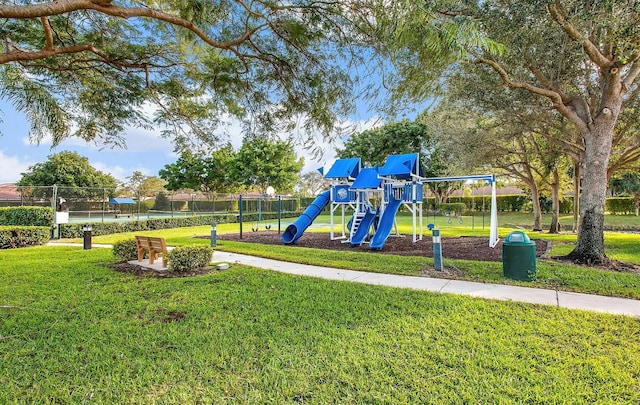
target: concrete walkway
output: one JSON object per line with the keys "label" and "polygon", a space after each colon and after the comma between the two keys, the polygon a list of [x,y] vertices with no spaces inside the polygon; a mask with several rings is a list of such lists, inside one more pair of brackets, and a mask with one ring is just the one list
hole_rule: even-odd
{"label": "concrete walkway", "polygon": [[[636,300],[543,289],[455,280],[364,272],[293,263],[216,250],[213,257],[214,262],[225,262],[246,265],[291,274],[375,285],[380,285],[441,293],[457,294],[489,299],[556,306],[569,309],[577,309],[605,313],[640,317],[640,301]],[[76,244],[54,242],[49,245],[65,245],[82,246]],[[94,248],[110,248],[112,245],[103,245],[93,244]]]}
{"label": "concrete walkway", "polygon": [[237,263],[292,274],[376,285],[382,285],[394,287],[471,296],[490,299],[557,306],[564,308],[633,316],[640,317],[640,301],[636,300],[534,288],[444,279],[374,273],[331,268],[285,262],[240,254],[221,251],[215,251],[214,256],[214,262],[222,262]]}

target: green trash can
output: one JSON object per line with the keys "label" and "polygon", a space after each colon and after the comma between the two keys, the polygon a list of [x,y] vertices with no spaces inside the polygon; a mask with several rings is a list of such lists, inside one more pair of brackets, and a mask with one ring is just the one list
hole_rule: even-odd
{"label": "green trash can", "polygon": [[502,250],[503,272],[504,277],[522,281],[532,281],[536,280],[536,247],[535,242],[531,241],[529,237],[522,231],[514,231],[507,235],[502,244]]}

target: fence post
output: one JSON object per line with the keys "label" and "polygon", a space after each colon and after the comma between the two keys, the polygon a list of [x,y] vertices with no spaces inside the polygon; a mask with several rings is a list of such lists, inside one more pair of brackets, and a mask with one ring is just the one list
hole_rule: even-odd
{"label": "fence post", "polygon": [[242,209],[243,203],[242,198],[242,194],[240,194],[239,197],[239,227],[240,239],[242,239],[243,227],[243,207]]}
{"label": "fence post", "polygon": [[282,196],[280,195],[278,195],[278,234],[282,233],[281,232],[281,222],[282,204]]}
{"label": "fence post", "polygon": [[55,212],[57,211],[56,207],[57,195],[57,185],[54,184],[52,187],[52,197],[51,206],[53,211]]}

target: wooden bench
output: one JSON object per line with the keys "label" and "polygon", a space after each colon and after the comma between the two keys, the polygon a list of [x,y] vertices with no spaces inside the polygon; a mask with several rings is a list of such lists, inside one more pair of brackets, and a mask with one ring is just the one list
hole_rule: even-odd
{"label": "wooden bench", "polygon": [[167,249],[166,244],[164,238],[157,237],[141,236],[135,236],[138,253],[138,261],[142,261],[142,260],[146,251],[149,255],[149,264],[153,264],[160,254],[162,256],[162,263],[163,267],[167,267],[168,262],[167,253]]}

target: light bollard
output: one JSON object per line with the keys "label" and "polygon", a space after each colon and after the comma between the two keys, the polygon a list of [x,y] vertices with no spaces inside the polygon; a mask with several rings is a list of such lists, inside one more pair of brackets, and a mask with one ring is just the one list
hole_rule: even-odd
{"label": "light bollard", "polygon": [[92,227],[87,224],[83,226],[83,249],[85,250],[89,250],[91,249],[92,239]]}
{"label": "light bollard", "polygon": [[432,236],[434,260],[434,267],[436,271],[443,271],[442,256],[442,248],[441,243],[440,230],[436,229],[432,229]]}
{"label": "light bollard", "polygon": [[216,247],[216,236],[217,238],[216,231],[216,223],[211,223],[211,247]]}

